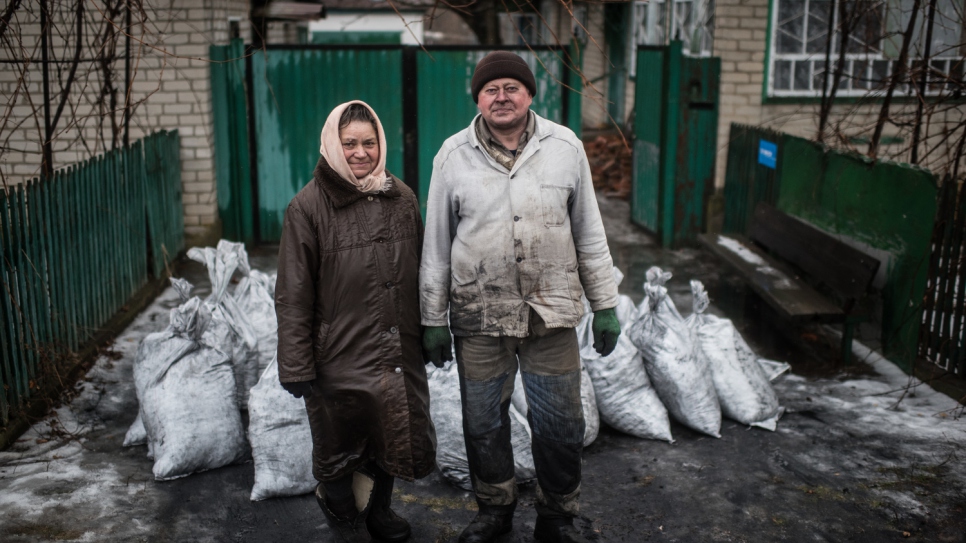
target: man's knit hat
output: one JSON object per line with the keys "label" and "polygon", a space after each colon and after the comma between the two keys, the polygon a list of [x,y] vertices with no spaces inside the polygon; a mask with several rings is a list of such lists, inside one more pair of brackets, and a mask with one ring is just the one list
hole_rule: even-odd
{"label": "man's knit hat", "polygon": [[506,78],[513,78],[524,84],[532,97],[536,95],[536,85],[534,75],[525,61],[517,54],[507,51],[494,51],[483,57],[476,66],[471,82],[472,95],[474,102],[478,102],[478,96],[484,86],[489,82],[495,79]]}

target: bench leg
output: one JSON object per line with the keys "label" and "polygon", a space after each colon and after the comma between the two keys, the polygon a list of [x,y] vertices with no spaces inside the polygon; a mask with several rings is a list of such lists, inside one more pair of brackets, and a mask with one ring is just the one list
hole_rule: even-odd
{"label": "bench leg", "polygon": [[851,364],[852,352],[853,330],[854,323],[848,318],[843,324],[842,345],[842,357],[844,366],[848,366]]}

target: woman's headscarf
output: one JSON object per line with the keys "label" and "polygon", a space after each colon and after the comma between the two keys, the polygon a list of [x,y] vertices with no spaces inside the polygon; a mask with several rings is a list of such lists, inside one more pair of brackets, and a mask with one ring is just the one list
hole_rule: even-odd
{"label": "woman's headscarf", "polygon": [[[320,152],[332,169],[345,179],[357,187],[362,192],[377,192],[385,189],[387,185],[387,176],[385,172],[386,154],[386,142],[383,128],[379,119],[374,110],[366,103],[358,100],[354,100],[337,106],[329,115],[323,127],[320,138],[321,142]],[[353,174],[345,157],[339,131],[339,125],[342,114],[351,104],[360,104],[366,108],[375,120],[376,129],[379,146],[379,153],[375,167],[365,178],[359,179]]]}

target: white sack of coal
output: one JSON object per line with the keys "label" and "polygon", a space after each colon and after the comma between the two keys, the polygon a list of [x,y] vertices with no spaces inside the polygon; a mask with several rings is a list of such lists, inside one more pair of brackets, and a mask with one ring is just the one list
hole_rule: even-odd
{"label": "white sack of coal", "polygon": [[617,430],[641,438],[673,442],[667,410],[660,400],[645,371],[641,356],[626,334],[622,333],[613,352],[606,357],[601,357],[592,346],[592,333],[590,343],[581,347],[581,359],[593,386],[600,420]]}
{"label": "white sack of coal", "polygon": [[[470,476],[464,440],[459,383],[456,361],[448,362],[443,368],[428,367],[428,380],[431,400],[430,404],[431,416],[436,430],[437,440],[436,462],[439,469],[446,480],[458,487],[467,490],[473,490]],[[514,408],[511,401],[510,411],[511,431],[511,442],[513,449],[515,468],[515,475],[518,482],[527,482],[535,478],[535,471],[531,448],[531,441],[525,417]]]}
{"label": "white sack of coal", "polygon": [[171,324],[165,331],[148,335],[140,344],[134,367],[134,382],[140,402],[140,412],[155,460],[153,471],[156,480],[168,480],[230,464],[243,459],[248,452],[240,415],[235,397],[235,383],[230,359],[223,353],[204,344],[201,340],[211,317],[206,305],[199,298],[193,298],[171,311]]}
{"label": "white sack of coal", "polygon": [[259,373],[258,363],[257,339],[248,317],[239,307],[232,295],[227,291],[233,274],[240,266],[243,271],[249,266],[243,244],[221,240],[216,248],[209,247],[188,249],[187,256],[193,260],[205,264],[208,270],[212,291],[205,303],[211,313],[211,321],[203,339],[206,344],[230,356],[236,382],[236,394],[239,406],[246,409],[249,390],[257,381]]}
{"label": "white sack of coal", "polygon": [[685,321],[691,330],[697,346],[696,356],[704,359],[709,368],[723,415],[744,424],[757,426],[774,431],[781,412],[777,396],[767,376],[759,364],[755,355],[730,320],[705,313],[709,305],[709,297],[702,283],[696,280],[690,281],[693,298],[693,313]]}
{"label": "white sack of coal", "polygon": [[293,396],[282,387],[279,381],[277,358],[273,357],[269,365],[262,374],[258,383],[250,390],[248,437],[251,446],[254,465],[254,483],[250,498],[252,502],[274,497],[294,496],[312,492],[317,483],[312,473],[312,441],[310,425],[304,401]]}
{"label": "white sack of coal", "polygon": [[138,413],[134,421],[126,433],[122,446],[127,447],[142,445],[147,443],[147,435],[143,425],[140,410],[138,410]]}
{"label": "white sack of coal", "polygon": [[[581,365],[581,401],[585,424],[585,431],[582,446],[587,447],[595,440],[599,432],[600,419],[596,402],[596,397],[592,382],[585,368]],[[527,416],[529,408],[525,393],[521,371],[518,371],[515,378],[514,390],[511,397],[512,406],[528,421]]]}
{"label": "white sack of coal", "polygon": [[251,270],[239,282],[234,291],[233,295],[238,307],[243,314],[247,316],[253,330],[257,346],[258,360],[258,373],[262,374],[275,357],[278,341],[277,322],[274,304],[274,295],[276,275],[269,275],[257,270]]}
{"label": "white sack of coal", "polygon": [[[628,330],[637,313],[633,302],[627,295],[618,295],[618,304],[615,309],[622,331],[614,351],[603,359],[593,347],[592,314],[589,302],[584,298],[585,314],[577,328],[582,367],[585,371],[593,389],[599,420],[620,431],[637,437],[673,442],[667,411],[659,399],[646,374],[640,355],[628,338]],[[622,281],[623,275],[619,268],[613,267],[616,284]]]}
{"label": "white sack of coal", "polygon": [[758,363],[770,382],[772,382],[785,373],[790,371],[791,365],[785,362],[776,361],[762,358],[757,358]]}
{"label": "white sack of coal", "polygon": [[[137,416],[126,433],[122,446],[128,447],[148,444],[148,452],[147,457],[153,459],[154,457],[153,452],[150,447],[140,411],[138,408]],[[172,287],[179,296],[182,305],[189,300],[193,285],[185,279],[171,277],[170,280]],[[145,348],[144,352],[149,353],[153,349]]]}
{"label": "white sack of coal", "polygon": [[630,339],[640,350],[650,380],[667,410],[674,419],[688,427],[714,437],[720,437],[721,413],[711,376],[705,360],[696,356],[696,347],[689,329],[669,298],[665,287],[645,282],[644,287],[646,297],[643,305],[643,311],[629,330]]}

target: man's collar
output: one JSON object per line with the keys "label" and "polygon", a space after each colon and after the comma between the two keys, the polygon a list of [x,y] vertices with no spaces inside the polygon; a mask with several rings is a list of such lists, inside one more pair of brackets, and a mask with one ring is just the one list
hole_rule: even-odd
{"label": "man's collar", "polygon": [[532,110],[528,110],[527,121],[526,125],[518,140],[518,144],[515,150],[511,150],[495,137],[492,132],[486,121],[481,115],[477,125],[479,132],[479,137],[487,143],[489,147],[497,148],[510,153],[521,151],[529,140],[533,135],[536,123],[535,116]]}

